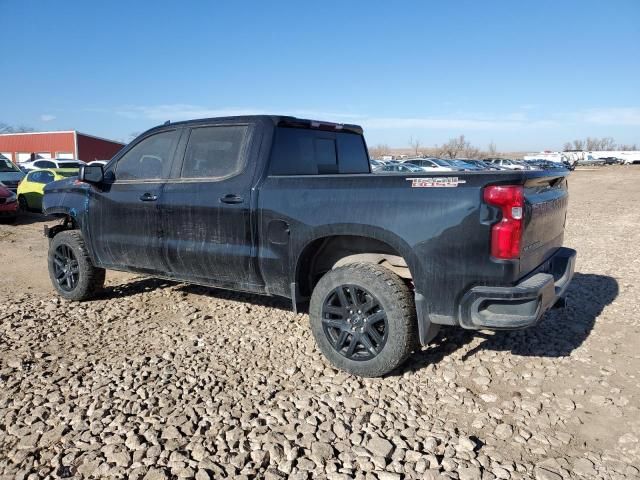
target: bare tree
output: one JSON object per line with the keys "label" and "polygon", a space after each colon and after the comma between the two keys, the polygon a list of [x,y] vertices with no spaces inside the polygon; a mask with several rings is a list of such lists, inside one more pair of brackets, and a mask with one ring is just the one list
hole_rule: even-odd
{"label": "bare tree", "polygon": [[487,154],[488,157],[496,157],[498,152],[497,153],[497,148],[495,143],[493,141],[489,143]]}
{"label": "bare tree", "polygon": [[17,133],[32,132],[35,130],[31,127],[25,126],[23,125],[13,126],[3,122],[0,122],[0,133]]}
{"label": "bare tree", "polygon": [[378,158],[384,155],[389,155],[390,153],[390,148],[388,145],[384,144],[379,144],[374,147],[369,149],[370,156],[373,158]]}
{"label": "bare tree", "polygon": [[600,151],[615,150],[616,146],[615,140],[611,137],[604,137],[600,138],[596,137],[588,137],[584,140],[575,140],[572,142],[568,142],[564,144],[563,149],[564,151],[573,150]]}
{"label": "bare tree", "polygon": [[461,153],[463,158],[476,159],[482,157],[482,156],[486,156],[480,149],[469,144],[467,144],[467,146],[463,149]]}
{"label": "bare tree", "polygon": [[421,145],[421,141],[419,139],[415,139],[412,135],[409,140],[409,144],[414,151],[416,158],[419,154],[419,150]]}
{"label": "bare tree", "polygon": [[620,144],[618,147],[619,150],[626,151],[635,151],[639,150],[638,144],[634,144],[636,143],[632,144]]}
{"label": "bare tree", "polygon": [[596,138],[587,137],[587,138],[585,142],[586,150],[590,151],[599,150],[600,150],[600,139]]}
{"label": "bare tree", "polygon": [[600,150],[604,150],[605,151],[609,150],[613,150],[617,147],[616,146],[614,139],[611,137],[603,137],[600,141]]}
{"label": "bare tree", "polygon": [[469,142],[466,141],[464,135],[460,135],[459,137],[453,138],[439,148],[439,156],[446,156],[450,158],[455,158],[466,148],[470,146]]}

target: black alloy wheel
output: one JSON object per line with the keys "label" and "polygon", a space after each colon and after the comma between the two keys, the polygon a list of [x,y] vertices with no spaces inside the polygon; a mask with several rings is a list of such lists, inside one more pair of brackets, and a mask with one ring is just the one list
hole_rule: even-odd
{"label": "black alloy wheel", "polygon": [[53,253],[53,271],[55,280],[60,289],[69,292],[74,290],[78,282],[80,272],[79,271],[79,263],[73,251],[69,245],[62,244],[57,247]]}
{"label": "black alloy wheel", "polygon": [[329,293],[324,301],[322,309],[322,325],[324,333],[334,350],[349,360],[358,361],[364,361],[373,359],[381,352],[386,343],[389,329],[387,315],[377,298],[361,286],[351,285],[340,285]]}

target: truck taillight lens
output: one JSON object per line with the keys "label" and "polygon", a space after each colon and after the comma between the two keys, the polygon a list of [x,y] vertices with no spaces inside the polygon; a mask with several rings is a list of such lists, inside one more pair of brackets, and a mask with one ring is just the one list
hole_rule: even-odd
{"label": "truck taillight lens", "polygon": [[488,204],[500,208],[502,213],[502,219],[491,227],[491,255],[496,258],[503,259],[517,259],[520,255],[523,226],[524,199],[523,186],[487,186],[484,191],[484,201]]}

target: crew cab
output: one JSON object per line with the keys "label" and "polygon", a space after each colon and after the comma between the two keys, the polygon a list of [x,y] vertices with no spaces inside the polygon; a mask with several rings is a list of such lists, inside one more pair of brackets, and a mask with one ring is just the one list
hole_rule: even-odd
{"label": "crew cab", "polygon": [[338,368],[363,376],[381,376],[401,365],[416,348],[431,341],[442,324],[471,329],[517,329],[535,325],[549,308],[561,303],[573,274],[576,252],[562,246],[568,199],[567,171],[500,171],[372,173],[361,127],[278,116],[245,116],[207,119],[165,124],[143,133],[105,165],[82,165],[78,177],[47,184],[44,199],[44,213],[61,217],[60,223],[44,231],[50,239],[48,265],[53,287],[65,299],[81,301],[94,295],[104,283],[105,269],[131,271],[168,279],[291,299],[292,309],[308,311],[311,329],[320,350]]}

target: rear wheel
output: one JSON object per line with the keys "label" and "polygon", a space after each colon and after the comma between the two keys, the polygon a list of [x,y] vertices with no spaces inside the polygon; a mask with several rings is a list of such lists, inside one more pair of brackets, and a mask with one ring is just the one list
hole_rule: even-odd
{"label": "rear wheel", "polygon": [[395,369],[407,359],[417,344],[416,319],[414,300],[409,289],[399,277],[387,269],[378,265],[363,263],[355,263],[331,270],[320,279],[313,292],[309,308],[311,328],[319,348],[332,364],[341,369],[360,376],[373,377],[381,376]]}
{"label": "rear wheel", "polygon": [[28,203],[26,199],[23,195],[20,195],[18,198],[19,209],[24,212],[25,212],[29,211],[29,207]]}
{"label": "rear wheel", "polygon": [[105,269],[95,267],[92,263],[80,232],[73,230],[60,232],[50,242],[48,263],[49,273],[53,286],[60,296],[69,300],[80,301],[90,298],[104,285],[105,277]]}

